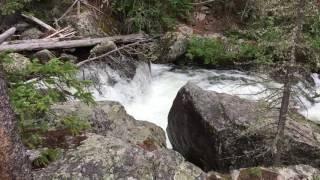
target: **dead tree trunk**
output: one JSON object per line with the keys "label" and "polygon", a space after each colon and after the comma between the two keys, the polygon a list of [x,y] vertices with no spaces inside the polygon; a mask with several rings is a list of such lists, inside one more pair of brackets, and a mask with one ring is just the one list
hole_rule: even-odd
{"label": "dead tree trunk", "polygon": [[1,34],[0,35],[0,44],[5,41],[5,40],[11,36],[16,32],[16,28],[14,27],[13,27],[9,29],[8,30]]}
{"label": "dead tree trunk", "polygon": [[0,52],[3,51],[12,51],[16,52],[21,51],[29,51],[45,49],[52,49],[69,48],[84,47],[93,46],[101,43],[108,40],[113,41],[116,43],[131,43],[147,39],[145,35],[141,34],[132,34],[130,35],[114,36],[110,37],[100,38],[88,38],[73,40],[50,39],[28,40],[8,42],[6,42],[2,43],[4,44],[0,44]]}
{"label": "dead tree trunk", "polygon": [[273,160],[274,165],[279,165],[281,161],[281,155],[283,150],[285,134],[285,130],[286,126],[287,118],[289,112],[291,96],[292,92],[292,81],[294,77],[294,67],[296,64],[296,60],[297,48],[300,38],[300,36],[303,24],[303,12],[305,5],[305,0],[300,0],[297,6],[296,20],[296,24],[293,30],[291,43],[292,43],[290,55],[290,60],[288,64],[285,68],[286,68],[286,72],[284,82],[284,87],[282,95],[282,99],[281,104],[279,116],[277,130],[273,146],[273,148],[274,162]]}
{"label": "dead tree trunk", "polygon": [[18,133],[17,124],[14,114],[10,106],[9,100],[7,92],[7,86],[5,76],[2,65],[0,63],[0,180],[26,180],[31,179],[31,166],[28,159],[26,155],[25,149],[22,143]]}

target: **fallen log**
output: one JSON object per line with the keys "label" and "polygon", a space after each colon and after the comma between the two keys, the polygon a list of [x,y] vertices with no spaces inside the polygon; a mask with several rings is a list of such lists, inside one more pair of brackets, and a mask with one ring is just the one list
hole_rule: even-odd
{"label": "fallen log", "polygon": [[56,30],[51,26],[47,24],[41,20],[33,16],[28,15],[24,14],[20,14],[27,19],[28,19],[36,23],[46,29],[50,31],[51,31],[55,32]]}
{"label": "fallen log", "polygon": [[13,27],[9,29],[8,30],[1,34],[0,35],[0,44],[13,35],[14,35],[15,31],[16,33],[16,29],[17,28]]}
{"label": "fallen log", "polygon": [[81,62],[77,64],[77,67],[80,67],[87,63],[100,59],[104,57],[106,57],[112,54],[113,53],[117,52],[128,47],[136,45],[140,43],[151,41],[153,39],[145,39],[147,40],[143,40],[139,41],[129,44],[123,46],[119,48],[113,50],[101,55],[96,57],[90,58]]}
{"label": "fallen log", "polygon": [[58,38],[54,39],[46,39],[32,40],[22,41],[22,43],[8,42],[3,43],[5,44],[0,44],[0,52],[3,51],[12,51],[16,52],[21,51],[30,51],[46,49],[64,49],[82,47],[87,47],[96,45],[108,40],[112,41],[116,43],[131,43],[147,39],[148,38],[146,35],[142,34],[132,34],[130,35],[115,36],[100,38],[88,38],[73,40],[62,40]]}

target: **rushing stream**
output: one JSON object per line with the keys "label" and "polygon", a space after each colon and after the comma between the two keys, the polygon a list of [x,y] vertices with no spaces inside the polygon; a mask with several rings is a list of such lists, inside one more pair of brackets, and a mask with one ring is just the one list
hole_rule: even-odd
{"label": "rushing stream", "polygon": [[[244,72],[230,70],[226,71],[218,70],[190,69],[178,69],[168,65],[151,65],[152,72],[150,73],[148,66],[145,64],[138,67],[134,79],[130,82],[121,78],[116,72],[107,67],[102,67],[92,66],[83,71],[88,77],[88,73],[94,72],[98,76],[93,79],[100,81],[100,86],[91,89],[97,101],[108,100],[119,101],[126,109],[128,113],[138,120],[144,120],[152,122],[160,126],[165,130],[167,126],[167,117],[174,99],[179,89],[189,81],[193,82],[204,89],[224,93],[236,95],[245,98],[255,100],[266,96],[269,93],[262,90],[271,87],[281,87],[281,85],[275,82],[263,83],[258,83],[262,80],[256,76],[249,75]],[[302,97],[302,99],[307,109],[303,108],[300,112],[309,118],[309,119],[320,122],[320,103],[312,104]],[[313,77],[317,87],[320,91],[320,78],[314,73]],[[113,85],[112,82],[118,82]]]}

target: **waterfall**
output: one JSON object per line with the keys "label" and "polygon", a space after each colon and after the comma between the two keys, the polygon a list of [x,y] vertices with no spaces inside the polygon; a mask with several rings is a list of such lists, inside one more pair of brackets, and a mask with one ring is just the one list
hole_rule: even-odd
{"label": "waterfall", "polygon": [[[83,70],[83,75],[92,80],[99,82],[99,87],[91,87],[90,89],[97,101],[107,100],[118,101],[125,107],[128,113],[138,120],[143,120],[153,122],[165,130],[167,126],[167,117],[175,97],[179,89],[189,81],[193,82],[204,89],[214,91],[221,93],[225,93],[239,96],[246,99],[257,100],[267,96],[270,92],[266,89],[282,87],[280,84],[273,81],[261,83],[268,77],[251,73],[232,70],[208,70],[196,68],[191,68],[181,69],[168,65],[161,65],[151,64],[151,74],[147,64],[141,63],[136,70],[136,74],[132,80],[125,79],[121,78],[117,72],[106,66],[91,65]],[[307,109],[301,109],[301,113],[311,120],[320,121],[320,103],[313,104],[308,102],[307,99],[301,98],[306,105]],[[320,80],[318,74],[313,74],[313,78],[319,91],[320,89]]]}

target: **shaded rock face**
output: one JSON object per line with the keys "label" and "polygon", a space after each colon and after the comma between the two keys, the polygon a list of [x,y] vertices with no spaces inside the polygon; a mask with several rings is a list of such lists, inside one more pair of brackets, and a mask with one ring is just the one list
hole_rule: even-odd
{"label": "shaded rock face", "polygon": [[[72,115],[76,115],[82,119],[88,120],[92,127],[92,132],[105,136],[110,135],[114,137],[120,138],[126,141],[150,151],[160,148],[166,147],[166,143],[165,132],[159,127],[151,123],[143,121],[138,121],[134,119],[134,118],[127,114],[123,106],[116,102],[104,101],[106,102],[97,102],[97,105],[90,107],[85,104],[76,102],[72,102],[61,105],[57,105],[52,108],[53,112],[61,119],[64,117]],[[48,117],[53,121],[58,118],[52,116],[52,117]]]}
{"label": "shaded rock face", "polygon": [[193,29],[189,27],[184,25],[179,25],[176,32],[168,32],[161,40],[160,44],[161,48],[159,57],[156,63],[171,63],[175,62],[179,58],[184,55],[187,51],[188,42],[188,38],[193,34]]}
{"label": "shaded rock face", "polygon": [[92,49],[91,48],[90,54],[93,56],[98,56],[104,54],[108,52],[116,49],[117,48],[116,44],[113,41],[107,40],[103,42],[102,43],[97,45]]}
{"label": "shaded rock face", "polygon": [[40,61],[40,62],[44,64],[50,61],[52,59],[57,57],[49,50],[45,49],[43,50],[41,50],[37,52],[32,56]]}
{"label": "shaded rock face", "polygon": [[23,70],[26,69],[29,64],[31,64],[31,63],[30,59],[18,53],[11,53],[7,55],[11,58],[12,62],[4,63],[3,62],[4,70],[7,72],[18,72]]}
{"label": "shaded rock face", "polygon": [[95,180],[106,179],[114,180],[125,179],[139,180],[142,179],[162,179],[167,180],[171,179],[182,180],[204,179],[205,175],[200,169],[189,163],[184,161],[183,157],[177,153],[171,150],[167,150],[163,149],[149,152],[122,139],[110,136],[102,136],[94,134],[88,134],[88,139],[83,142],[77,149],[67,152],[64,158],[44,169],[43,170],[34,172],[34,179],[80,179],[78,180],[87,179]]}
{"label": "shaded rock face", "polygon": [[[135,77],[137,69],[141,66],[145,65],[146,63],[137,60],[126,56],[116,56],[112,58],[106,57],[101,58],[96,62],[92,63],[82,67],[82,69],[85,73],[85,76],[83,76],[84,79],[91,80],[96,84],[99,85],[99,83],[97,77],[98,76],[97,71],[93,71],[92,69],[98,69],[106,71],[114,71],[121,79],[121,80],[125,80],[129,81],[131,80]],[[117,83],[120,79],[115,78],[110,75],[109,78],[114,82],[113,84]]]}
{"label": "shaded rock face", "polygon": [[106,35],[101,28],[100,28],[98,23],[93,12],[89,11],[85,11],[81,13],[79,17],[76,15],[74,15],[66,17],[65,22],[67,24],[69,24],[73,26],[77,31],[78,35],[85,37],[102,37],[106,36]]}
{"label": "shaded rock face", "polygon": [[[263,165],[270,166],[272,158],[270,151],[274,138],[276,128],[278,113],[268,110],[264,110],[262,103],[255,102],[247,100],[234,96],[206,91],[188,82],[178,93],[169,114],[167,133],[174,149],[181,153],[188,160],[194,163],[207,171],[212,170],[226,171],[233,169]],[[296,120],[289,120],[286,127],[284,150],[281,161],[284,164],[309,164],[319,168],[320,165],[320,140],[319,127],[315,124],[306,120],[301,116],[297,114],[293,114]]]}
{"label": "shaded rock face", "polygon": [[33,39],[39,39],[43,34],[39,29],[35,28],[32,28],[28,29],[22,33],[20,39],[24,40]]}
{"label": "shaded rock face", "polygon": [[270,168],[263,167],[259,167],[245,168],[237,170],[233,170],[230,174],[222,174],[215,172],[208,172],[207,176],[209,180],[224,180],[228,179],[239,180],[311,180],[319,178],[320,172],[319,170],[307,165],[294,165],[296,166],[280,167],[268,167]]}

